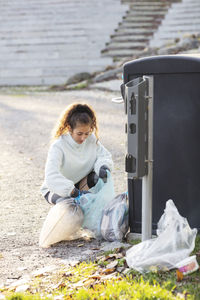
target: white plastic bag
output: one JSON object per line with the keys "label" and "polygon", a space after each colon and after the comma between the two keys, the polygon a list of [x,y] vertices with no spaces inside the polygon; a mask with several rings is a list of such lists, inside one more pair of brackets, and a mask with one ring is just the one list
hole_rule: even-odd
{"label": "white plastic bag", "polygon": [[104,239],[111,242],[117,240],[121,242],[128,230],[128,212],[127,197],[127,193],[123,193],[118,195],[109,203],[108,204],[103,211],[103,213],[101,223],[101,234]]}
{"label": "white plastic bag", "polygon": [[74,239],[76,234],[80,228],[83,222],[83,213],[81,209],[75,202],[73,198],[69,198],[60,202],[59,202],[51,208],[46,218],[41,231],[39,241],[39,246],[45,248],[51,245],[60,241],[66,240],[70,240]]}
{"label": "white plastic bag", "polygon": [[127,251],[126,256],[126,260],[129,267],[134,269],[140,272],[147,272],[155,269],[158,270],[163,270],[175,268],[178,263],[190,255],[193,250],[195,246],[195,240],[197,232],[197,229],[191,229],[186,218],[182,217],[179,213],[172,200],[168,200],[166,203],[166,207],[164,213],[161,217],[158,223],[157,233],[157,237],[140,243],[134,246]]}
{"label": "white plastic bag", "polygon": [[91,231],[94,233],[95,237],[100,238],[101,236],[101,231],[100,227],[102,215],[103,210],[108,203],[113,199],[115,195],[114,190],[114,186],[112,178],[110,172],[108,172],[108,176],[106,184],[102,179],[99,179],[97,183],[94,187],[89,190],[91,192],[81,196],[77,203],[79,203],[80,206],[84,214],[84,219],[82,227]]}

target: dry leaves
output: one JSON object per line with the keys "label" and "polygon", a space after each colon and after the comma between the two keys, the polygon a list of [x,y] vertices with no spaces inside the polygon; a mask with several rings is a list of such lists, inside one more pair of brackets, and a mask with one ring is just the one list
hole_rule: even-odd
{"label": "dry leaves", "polygon": [[115,268],[107,268],[103,270],[99,273],[101,274],[103,274],[107,275],[115,272]]}
{"label": "dry leaves", "polygon": [[118,260],[115,260],[113,261],[107,265],[107,268],[110,269],[115,269],[116,268],[118,264]]}
{"label": "dry leaves", "polygon": [[[120,248],[116,253],[112,253],[107,255],[103,255],[99,256],[96,260],[98,268],[95,267],[90,274],[88,274],[86,278],[84,274],[84,276],[80,276],[81,272],[80,261],[74,260],[67,264],[76,269],[69,269],[64,272],[57,273],[58,267],[54,265],[48,266],[35,271],[31,274],[33,278],[37,279],[42,280],[45,290],[48,290],[49,292],[65,288],[67,288],[68,293],[68,297],[71,290],[72,294],[74,290],[84,287],[85,288],[92,288],[96,285],[101,283],[105,284],[106,281],[114,278],[120,280],[120,273],[125,275],[127,268],[126,262],[124,258],[125,252]],[[13,286],[9,286],[9,290],[17,292],[24,292],[28,291],[33,292],[35,287],[30,282],[18,281]],[[85,244],[78,244],[78,247],[81,247]],[[57,279],[55,282],[55,278]]]}
{"label": "dry leaves", "polygon": [[32,275],[35,277],[40,277],[46,275],[46,274],[55,270],[59,267],[53,265],[52,266],[48,266],[40,269],[33,272]]}

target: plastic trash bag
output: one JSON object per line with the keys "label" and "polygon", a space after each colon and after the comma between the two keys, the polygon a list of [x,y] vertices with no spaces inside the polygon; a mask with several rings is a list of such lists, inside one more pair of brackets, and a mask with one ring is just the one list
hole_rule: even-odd
{"label": "plastic trash bag", "polygon": [[76,238],[75,235],[80,228],[83,222],[83,213],[81,209],[75,202],[73,198],[66,198],[66,200],[59,202],[51,208],[46,218],[41,231],[39,241],[39,246],[45,248],[51,245],[60,241],[67,240],[71,240]]}
{"label": "plastic trash bag", "polygon": [[129,267],[134,269],[140,272],[148,272],[154,270],[168,270],[176,267],[178,263],[190,255],[193,250],[195,246],[195,240],[197,232],[197,229],[191,229],[186,218],[182,217],[179,213],[172,200],[168,200],[166,203],[166,207],[163,214],[160,219],[158,223],[157,230],[157,237],[153,239],[147,240],[136,245],[129,249],[126,254],[126,260]]}
{"label": "plastic trash bag", "polygon": [[101,229],[100,229],[102,214],[103,210],[108,203],[113,199],[115,195],[114,190],[114,186],[112,178],[110,172],[108,172],[107,182],[106,183],[101,179],[99,179],[96,185],[89,190],[91,192],[81,196],[79,199],[75,199],[80,206],[84,214],[84,219],[82,227],[91,231],[92,231],[95,237],[100,238],[101,236]]}
{"label": "plastic trash bag", "polygon": [[103,213],[101,223],[101,234],[104,239],[111,242],[117,240],[121,242],[127,232],[129,227],[128,220],[128,212],[127,197],[127,193],[123,193],[118,195],[109,203],[108,204],[103,211]]}

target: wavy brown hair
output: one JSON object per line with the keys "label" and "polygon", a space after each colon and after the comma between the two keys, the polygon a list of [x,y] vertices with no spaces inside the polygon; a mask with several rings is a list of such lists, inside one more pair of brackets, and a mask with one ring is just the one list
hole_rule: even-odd
{"label": "wavy brown hair", "polygon": [[54,129],[52,135],[53,139],[57,139],[58,138],[63,134],[64,134],[68,133],[70,128],[73,130],[77,125],[77,123],[86,124],[90,124],[91,126],[91,131],[94,132],[97,139],[98,141],[98,127],[97,122],[96,115],[93,109],[88,104],[84,104],[76,103],[70,105],[64,110],[59,119],[57,124]]}

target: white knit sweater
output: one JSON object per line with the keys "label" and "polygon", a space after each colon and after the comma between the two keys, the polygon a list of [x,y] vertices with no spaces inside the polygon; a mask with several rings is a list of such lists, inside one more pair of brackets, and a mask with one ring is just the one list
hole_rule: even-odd
{"label": "white knit sweater", "polygon": [[102,165],[106,165],[112,171],[113,163],[112,158],[110,153],[96,138],[94,134],[92,134],[81,144],[76,143],[69,133],[68,134],[60,136],[51,146],[49,150],[45,168],[45,179],[43,184],[41,188],[41,192],[43,196],[49,191],[57,194],[63,197],[69,196],[74,188],[74,185],[86,176],[87,176],[93,169],[98,176],[99,170]]}

